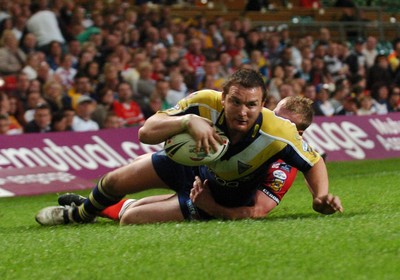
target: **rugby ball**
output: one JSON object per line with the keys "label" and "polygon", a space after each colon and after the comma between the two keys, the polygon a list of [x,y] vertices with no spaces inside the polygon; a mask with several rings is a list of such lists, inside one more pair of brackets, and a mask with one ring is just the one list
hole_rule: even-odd
{"label": "rugby ball", "polygon": [[173,136],[165,141],[164,145],[164,149],[168,157],[174,161],[180,164],[188,166],[194,166],[205,165],[209,163],[219,159],[224,155],[228,148],[229,140],[221,131],[217,133],[223,138],[223,144],[218,144],[218,148],[216,152],[212,150],[208,154],[202,149],[196,153],[196,145],[195,141],[190,134],[185,132]]}

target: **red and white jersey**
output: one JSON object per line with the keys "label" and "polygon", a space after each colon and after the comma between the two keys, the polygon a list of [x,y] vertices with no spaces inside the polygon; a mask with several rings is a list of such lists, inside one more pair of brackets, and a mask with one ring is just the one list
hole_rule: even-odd
{"label": "red and white jersey", "polygon": [[259,187],[260,192],[261,191],[278,204],[279,204],[283,197],[287,192],[292,185],[296,177],[298,170],[290,165],[286,163],[282,160],[277,160],[271,164],[268,171],[262,186]]}

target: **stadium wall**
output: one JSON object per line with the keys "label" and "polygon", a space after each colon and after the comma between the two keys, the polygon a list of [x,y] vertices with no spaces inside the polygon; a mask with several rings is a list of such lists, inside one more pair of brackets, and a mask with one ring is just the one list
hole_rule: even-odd
{"label": "stadium wall", "polygon": [[[162,149],[162,145],[147,145],[139,142],[137,135],[138,127],[111,130],[102,130],[94,132],[64,132],[40,134],[27,134],[11,136],[0,136],[0,197],[37,194],[85,189],[93,187],[93,180],[97,179],[105,173],[126,164],[141,154]],[[304,136],[305,141],[322,153],[326,153],[328,161],[341,161],[400,157],[400,112],[379,116],[364,116],[352,117],[348,116],[326,117],[316,117],[314,122],[307,130]],[[303,147],[307,149],[307,143]]]}

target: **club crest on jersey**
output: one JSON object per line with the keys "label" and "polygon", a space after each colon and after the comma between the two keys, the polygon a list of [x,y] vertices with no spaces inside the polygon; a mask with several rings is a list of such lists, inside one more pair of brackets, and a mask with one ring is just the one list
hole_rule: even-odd
{"label": "club crest on jersey", "polygon": [[274,178],[270,185],[270,186],[273,190],[277,192],[281,190],[284,184],[285,180],[277,179],[279,178]]}

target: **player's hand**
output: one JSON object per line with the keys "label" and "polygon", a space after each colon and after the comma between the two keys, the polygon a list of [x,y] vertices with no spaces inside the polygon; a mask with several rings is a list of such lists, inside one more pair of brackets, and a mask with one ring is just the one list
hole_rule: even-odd
{"label": "player's hand", "polygon": [[330,194],[321,197],[317,197],[313,199],[313,209],[318,212],[324,214],[328,215],[337,212],[343,212],[344,210],[339,197],[337,196],[333,196],[334,195]]}
{"label": "player's hand", "polygon": [[208,182],[206,179],[203,183],[201,180],[197,175],[193,183],[193,187],[191,190],[190,194],[190,198],[196,206],[207,212],[208,208],[209,210],[215,202],[208,187]]}
{"label": "player's hand", "polygon": [[195,115],[190,115],[189,119],[188,117],[186,128],[189,134],[195,139],[196,143],[196,151],[198,152],[202,149],[208,154],[211,150],[218,151],[218,143],[222,144],[223,140],[217,133],[211,120]]}

